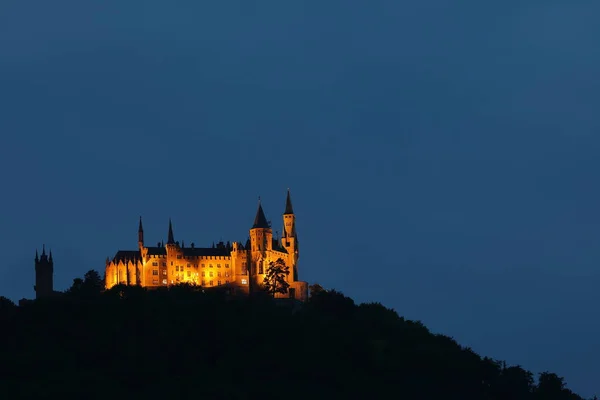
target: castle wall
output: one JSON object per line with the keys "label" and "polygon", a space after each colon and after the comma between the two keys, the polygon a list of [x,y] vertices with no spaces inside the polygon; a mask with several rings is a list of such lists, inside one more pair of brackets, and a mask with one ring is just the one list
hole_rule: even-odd
{"label": "castle wall", "polygon": [[155,255],[149,255],[144,258],[142,269],[142,286],[147,287],[156,287],[165,286],[168,284],[167,271],[167,262],[165,256]]}

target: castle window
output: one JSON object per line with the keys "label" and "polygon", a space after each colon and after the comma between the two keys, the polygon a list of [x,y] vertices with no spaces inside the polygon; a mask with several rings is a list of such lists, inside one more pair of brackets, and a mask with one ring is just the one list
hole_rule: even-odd
{"label": "castle window", "polygon": [[153,275],[157,276],[158,274],[158,270],[154,270],[152,271],[152,275]]}
{"label": "castle window", "polygon": [[203,262],[201,265],[202,268],[205,268],[205,264]]}
{"label": "castle window", "polygon": [[209,276],[212,277],[214,276],[214,273],[211,271]]}
{"label": "castle window", "polygon": [[219,271],[217,276],[220,277],[221,277],[221,272]]}
{"label": "castle window", "polygon": [[167,269],[163,270],[163,275],[167,275],[167,270],[165,270]]}
{"label": "castle window", "polygon": [[205,271],[202,271],[202,277],[205,277]]}
{"label": "castle window", "polygon": [[177,259],[182,259],[182,256],[181,255],[177,255]]}
{"label": "castle window", "polygon": [[165,285],[167,285],[167,279],[163,279],[162,283]]}
{"label": "castle window", "polygon": [[219,280],[217,283],[217,285],[221,286],[219,285],[221,285],[221,281]]}
{"label": "castle window", "polygon": [[227,280],[226,279],[225,284],[229,284],[229,280]]}
{"label": "castle window", "polygon": [[225,265],[225,268],[229,268],[229,264],[227,262]]}
{"label": "castle window", "polygon": [[165,267],[167,266],[165,261],[164,263],[163,261],[162,266]]}
{"label": "castle window", "polygon": [[201,285],[204,286],[206,285],[205,279],[204,281],[203,279]]}
{"label": "castle window", "polygon": [[158,262],[154,262],[153,261],[152,266],[158,266]]}
{"label": "castle window", "polygon": [[173,266],[173,261],[171,261],[170,265]]}
{"label": "castle window", "polygon": [[156,285],[160,282],[156,279],[157,280],[153,280],[152,283]]}
{"label": "castle window", "polygon": [[225,272],[225,277],[229,277],[230,276],[229,272]]}
{"label": "castle window", "polygon": [[212,280],[209,282],[209,286],[213,286],[213,282]]}
{"label": "castle window", "polygon": [[263,268],[263,263],[261,262],[259,262],[259,272],[257,273],[262,274],[264,273]]}
{"label": "castle window", "polygon": [[190,268],[191,266],[192,265],[188,263],[187,266],[187,268]]}
{"label": "castle window", "polygon": [[213,268],[213,265],[211,264],[208,265],[210,266],[208,267]]}
{"label": "castle window", "polygon": [[217,264],[217,268],[221,268],[221,264]]}
{"label": "castle window", "polygon": [[190,277],[191,275],[191,271],[187,271],[187,276]]}
{"label": "castle window", "polygon": [[244,286],[245,285],[247,284],[247,279],[242,279],[241,282]]}

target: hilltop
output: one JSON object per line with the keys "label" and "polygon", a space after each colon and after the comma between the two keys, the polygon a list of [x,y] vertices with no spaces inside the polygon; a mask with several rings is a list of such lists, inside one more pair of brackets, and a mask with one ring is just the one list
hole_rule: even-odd
{"label": "hilltop", "polygon": [[274,299],[265,294],[239,297],[218,289],[206,290],[188,284],[157,290],[118,285],[104,292],[96,274],[87,273],[85,279],[76,279],[72,287],[62,295],[17,306],[3,297],[0,302],[1,341],[3,345],[0,360],[4,370],[0,382],[0,392],[11,398],[153,398],[268,399],[342,398],[461,399],[518,399],[583,399],[567,388],[563,379],[548,371],[537,377],[520,366],[507,366],[504,362],[481,356],[446,336],[432,333],[420,322],[407,320],[379,303],[359,304],[335,290],[326,290],[316,284],[312,286],[309,300],[304,304],[288,299]]}

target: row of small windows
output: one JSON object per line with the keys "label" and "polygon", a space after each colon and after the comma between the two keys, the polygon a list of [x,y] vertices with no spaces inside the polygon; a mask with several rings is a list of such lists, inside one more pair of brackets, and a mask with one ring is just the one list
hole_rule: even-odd
{"label": "row of small windows", "polygon": [[[218,271],[217,274],[218,277],[225,276],[225,277],[229,277],[230,275],[229,271],[227,271],[222,274],[221,271]],[[152,275],[154,276],[158,276],[160,271],[156,269],[152,271]],[[177,267],[176,271],[179,272],[184,272],[182,267]],[[193,276],[191,271],[187,271],[187,276],[189,277]],[[210,271],[208,276],[210,277],[214,277],[214,272]],[[202,277],[206,277],[206,271],[202,271]],[[163,269],[163,275],[167,275],[167,271]],[[176,275],[179,276],[179,274]]]}
{"label": "row of small windows", "polygon": [[[209,277],[213,277],[214,276],[214,272],[210,271],[209,273]],[[225,272],[224,275],[225,277],[229,277],[230,276],[229,272]],[[222,274],[219,270],[219,272],[217,272],[217,276],[220,277],[222,276]],[[206,276],[206,272],[204,271],[202,271],[202,277],[204,277]]]}
{"label": "row of small windows", "polygon": [[[176,255],[177,259],[182,259],[195,260],[199,259],[218,260],[226,260],[232,258],[229,256],[188,256]],[[148,255],[149,258],[165,258],[168,256],[166,255]]]}
{"label": "row of small windows", "polygon": [[[152,266],[159,266],[159,263],[155,261],[156,262],[152,262]],[[223,267],[228,268],[230,267],[229,263],[225,263]],[[216,266],[217,268],[221,268],[221,264],[217,262]],[[213,268],[213,264],[211,263],[207,265],[209,268]],[[192,264],[188,263],[186,268],[191,268]],[[165,267],[167,266],[166,262],[162,262],[162,266]],[[246,266],[246,261],[242,261],[242,266]],[[200,267],[205,268],[206,264],[202,263]],[[198,264],[193,264],[194,268],[198,268]],[[170,266],[173,266],[173,262],[171,262]],[[176,267],[179,268],[179,266]],[[183,268],[183,266],[180,267]]]}
{"label": "row of small windows", "polygon": [[211,260],[225,260],[231,258],[227,256],[187,256],[177,255],[177,259],[187,259],[191,260],[194,259],[198,259],[205,258]]}
{"label": "row of small windows", "polygon": [[[213,282],[215,282],[211,280],[208,282],[208,286],[214,286]],[[217,286],[218,286],[222,285],[222,281],[220,280],[217,281]],[[205,280],[202,280],[202,286],[207,286]],[[229,284],[229,280],[225,280],[225,284]]]}
{"label": "row of small windows", "polygon": [[[184,266],[176,266],[176,270],[179,271],[183,271]],[[219,263],[215,265],[217,268],[221,268],[221,264]],[[230,266],[227,262],[224,266],[226,268],[230,268]],[[208,264],[208,268],[213,268],[213,264]],[[158,263],[155,262],[151,265],[155,266],[158,266]],[[191,264],[187,264],[187,268],[191,268],[192,266]],[[194,268],[198,268],[198,264],[194,264],[193,266]],[[206,264],[201,264],[201,267],[204,268],[206,267]],[[243,262],[242,265],[245,266],[247,262]],[[163,263],[163,266],[166,266],[166,263]],[[173,266],[173,262],[171,262],[171,266]]]}

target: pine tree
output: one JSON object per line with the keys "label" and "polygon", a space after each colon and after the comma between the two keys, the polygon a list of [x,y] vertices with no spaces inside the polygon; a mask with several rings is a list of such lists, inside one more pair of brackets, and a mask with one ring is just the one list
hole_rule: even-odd
{"label": "pine tree", "polygon": [[267,269],[265,277],[263,283],[265,291],[272,295],[274,298],[276,293],[284,294],[288,292],[289,284],[286,279],[289,274],[289,267],[285,263],[285,262],[281,257],[275,261],[271,261]]}

